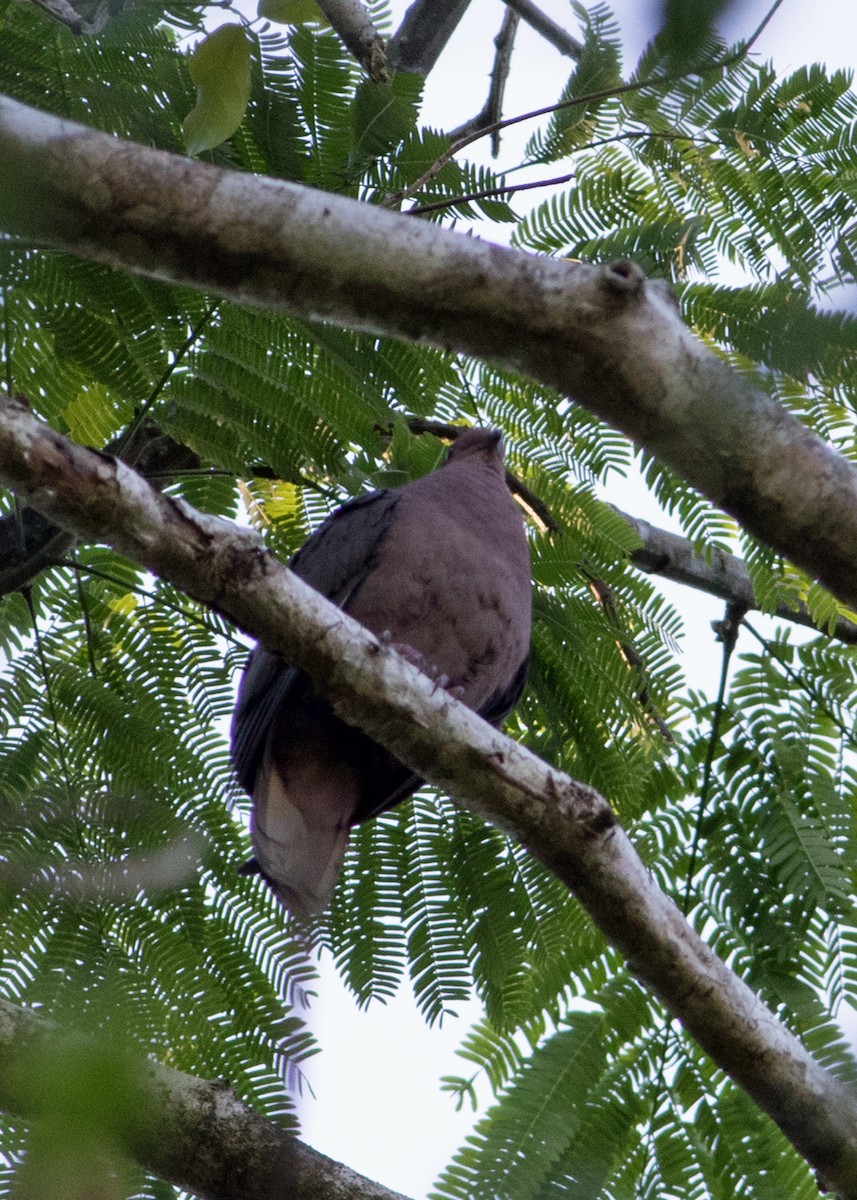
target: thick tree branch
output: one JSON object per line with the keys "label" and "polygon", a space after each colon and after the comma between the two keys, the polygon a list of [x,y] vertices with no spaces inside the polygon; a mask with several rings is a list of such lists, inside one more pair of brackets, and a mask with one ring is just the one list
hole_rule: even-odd
{"label": "thick tree branch", "polygon": [[[114,1132],[125,1151],[149,1172],[191,1191],[203,1200],[342,1200],[406,1200],[401,1196],[315,1151],[241,1103],[224,1081],[205,1082],[163,1065],[144,1061],[123,1063],[125,1086],[134,1089],[126,1098]],[[69,1056],[74,1070],[82,1051],[91,1057],[99,1050],[80,1036],[71,1035],[32,1013],[0,999],[0,1108],[25,1118],[68,1115],[52,1113],[49,1096],[34,1087],[25,1065],[34,1058],[43,1061],[47,1055],[57,1070]]]}
{"label": "thick tree branch", "polygon": [[427,76],[431,71],[469,5],[470,0],[414,0],[407,10],[398,30],[388,43],[388,55],[390,63],[395,69]]}
{"label": "thick tree branch", "polygon": [[82,537],[100,539],[222,613],[308,674],[344,719],[365,729],[418,773],[516,836],[573,890],[608,939],[625,955],[633,972],[653,990],[713,1059],[770,1115],[831,1188],[847,1200],[857,1200],[857,1095],[823,1070],[742,981],[717,958],[654,883],[606,803],[596,792],[555,770],[481,720],[272,558],[257,536],[160,494],[126,465],[77,446],[40,423],[24,405],[9,400],[0,407],[0,480],[49,517]]}
{"label": "thick tree branch", "polygon": [[11,100],[0,100],[0,159],[17,165],[0,176],[0,229],[131,271],[215,292],[233,299],[478,355],[529,375],[568,394],[643,445],[751,531],[823,583],[848,605],[857,609],[857,471],[789,414],[699,343],[684,327],[666,288],[627,263],[598,267],[538,257],[476,240],[383,209],[283,182],[227,171],[123,141],[38,112]]}
{"label": "thick tree branch", "polygon": [[[25,508],[19,512],[12,512],[0,517],[0,596],[25,588],[43,571],[56,564],[75,540],[67,531],[46,520],[32,509]],[[163,433],[149,421],[144,421],[134,429],[121,435],[106,446],[104,450],[135,466],[144,476],[157,475],[157,488],[166,487],[175,474],[199,466],[199,460],[195,453]]]}
{"label": "thick tree branch", "polygon": [[[639,535],[642,545],[631,553],[630,562],[638,569],[708,593],[747,610],[758,608],[749,572],[743,559],[716,548],[703,555],[697,553],[689,540],[626,513],[620,514]],[[806,606],[802,603],[797,606],[778,605],[772,615],[819,631],[818,627]],[[828,634],[847,644],[857,644],[857,625],[843,617],[838,617]]]}
{"label": "thick tree branch", "polygon": [[383,39],[372,22],[370,14],[361,0],[317,0],[319,7],[346,47],[363,67],[374,82],[388,82],[390,77]]}

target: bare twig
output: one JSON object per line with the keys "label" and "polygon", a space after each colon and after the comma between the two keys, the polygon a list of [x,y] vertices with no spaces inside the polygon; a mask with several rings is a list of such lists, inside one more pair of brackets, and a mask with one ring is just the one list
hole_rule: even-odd
{"label": "bare twig", "polygon": [[[558,187],[571,182],[577,177],[574,171],[560,176],[524,183],[514,183],[502,185],[425,204],[417,204],[406,210],[408,216],[421,215],[482,199],[503,196],[508,202],[518,192]],[[576,147],[573,153],[577,154],[609,144],[634,141],[643,139],[690,142],[695,144],[714,145],[714,139],[701,138],[679,132],[631,131],[622,134],[595,140]],[[520,168],[513,168],[506,172],[506,176]],[[534,164],[522,164],[529,167]]]}
{"label": "bare twig", "polygon": [[527,23],[564,55],[578,60],[583,52],[583,45],[530,0],[506,0],[507,6],[512,9]]}
{"label": "bare twig", "polygon": [[[509,72],[515,35],[519,19],[517,15],[507,7],[501,28],[494,40],[495,48],[495,56],[490,78],[489,95],[483,108],[475,117],[450,133],[450,137],[455,141],[490,125],[494,125],[501,119],[503,99]],[[495,158],[498,154],[500,143],[499,132],[492,135],[492,152]]]}
{"label": "bare twig", "polygon": [[[515,36],[519,22],[519,15],[507,7],[501,28],[494,40],[495,48],[495,57],[491,73],[489,93],[485,111],[487,123],[495,123],[501,119],[504,97],[510,69]],[[497,158],[500,148],[500,136],[498,131],[492,137],[492,155]]]}
{"label": "bare twig", "polygon": [[572,172],[562,176],[526,183],[520,183],[483,189],[479,191],[426,204],[415,205],[406,210],[408,216],[422,215],[479,200],[503,196],[508,202],[518,192],[540,189],[551,186],[556,187],[574,181],[577,172]]}

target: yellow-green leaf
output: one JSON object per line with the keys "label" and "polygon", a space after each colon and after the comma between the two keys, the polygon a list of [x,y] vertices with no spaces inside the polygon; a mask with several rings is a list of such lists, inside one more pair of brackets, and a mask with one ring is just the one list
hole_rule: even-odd
{"label": "yellow-green leaf", "polygon": [[102,447],[132,415],[132,405],[114,394],[103,384],[95,382],[83,387],[74,399],[64,409],[63,415],[68,424],[69,435],[76,441],[89,446]]}
{"label": "yellow-green leaf", "polygon": [[283,24],[298,25],[313,23],[327,24],[326,19],[318,6],[316,0],[259,0],[258,7],[258,16]]}
{"label": "yellow-green leaf", "polygon": [[191,78],[197,88],[197,103],[182,124],[188,154],[194,154],[215,147],[232,135],[241,123],[250,96],[251,76],[251,47],[243,27],[236,24],[227,24],[219,28],[198,44],[189,60],[188,67]]}

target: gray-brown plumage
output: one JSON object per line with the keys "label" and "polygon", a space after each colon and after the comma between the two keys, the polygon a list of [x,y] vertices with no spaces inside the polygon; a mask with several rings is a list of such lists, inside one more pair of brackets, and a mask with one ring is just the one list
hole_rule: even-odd
{"label": "gray-brown plumage", "polygon": [[[440,470],[397,489],[383,489],[348,502],[325,521],[292,560],[291,568],[302,578],[377,635],[386,638],[493,724],[499,724],[515,705],[524,684],[529,650],[531,605],[529,556],[522,518],[506,486],[499,430],[471,429],[459,435]],[[349,828],[402,801],[422,782],[383,748],[337,718],[325,701],[315,695],[308,678],[259,646],[251,654],[242,680],[232,726],[232,756],[240,781],[253,798],[252,836],[256,855],[244,870],[260,872],[287,906],[298,915],[321,910],[329,900],[346,847]]]}

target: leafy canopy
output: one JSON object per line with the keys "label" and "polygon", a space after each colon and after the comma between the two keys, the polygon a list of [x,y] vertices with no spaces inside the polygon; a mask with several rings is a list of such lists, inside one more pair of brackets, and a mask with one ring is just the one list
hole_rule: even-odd
{"label": "leafy canopy", "polygon": [[[246,309],[6,241],[0,242],[3,382],[74,439],[105,447],[150,422],[196,456],[167,486],[209,512],[249,518],[285,558],[342,498],[430,470],[441,451],[435,435],[411,433],[407,421],[496,423],[506,432],[510,467],[551,512],[553,528],[531,523],[536,618],[530,684],[508,730],[541,755],[607,794],[657,878],[707,938],[834,1072],[853,1080],[856,1068],[835,1021],[844,1004],[857,1004],[853,732],[857,660],[823,632],[840,611],[832,598],[750,539],[666,468],[569,400],[493,367],[437,351]],[[199,1076],[224,1076],[241,1096],[276,1121],[291,1123],[302,1063],[314,1047],[302,1008],[314,976],[311,940],[287,925],[266,889],[235,872],[246,852],[246,801],[231,778],[223,734],[245,648],[222,622],[100,545],[81,545],[0,604],[1,945],[3,995],[97,1032],[111,1054],[130,1045]],[[453,1097],[490,1106],[435,1188],[437,1198],[814,1197],[816,1181],[780,1135],[642,990],[561,885],[505,836],[428,790],[355,834],[336,899],[310,939],[328,950],[361,1005],[391,996],[406,975],[430,1023],[475,991],[485,1015],[461,1045],[462,1075],[444,1082]],[[650,45],[622,92],[620,34],[608,9],[574,7],[586,44],[560,99],[572,102],[534,126],[525,161],[574,172],[522,218],[497,190],[515,161],[490,170],[454,156],[405,202],[437,207],[424,220],[514,223],[513,243],[535,253],[602,261],[625,256],[672,282],[695,332],[853,459],[857,321],[825,305],[825,290],[855,275],[855,99],[845,75],[807,66],[786,77],[709,41],[694,52],[710,68],[670,77],[671,49]],[[0,89],[13,97],[139,142],[378,203],[412,188],[451,143],[420,120],[420,80],[369,83],[327,27],[228,21],[189,59],[210,14],[186,4],[145,0],[114,15],[99,36],[76,37],[27,4],[0,0]],[[746,644],[721,699],[687,689],[677,648],[682,617],[629,563],[636,535],[601,499],[603,486],[635,465],[696,546],[740,549],[764,606],[805,601],[823,631],[801,644],[790,628]],[[27,1169],[35,1193],[47,1197],[54,1162],[82,1171],[105,1130],[95,1115],[85,1124],[33,1132]],[[106,1068],[68,1107],[109,1111],[124,1076]],[[26,1130],[5,1118],[0,1193],[8,1195]],[[128,1177],[135,1196],[164,1197],[164,1184]],[[152,861],[167,867],[167,886],[145,886]],[[745,283],[724,282],[723,264],[740,268]]]}

